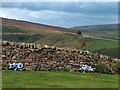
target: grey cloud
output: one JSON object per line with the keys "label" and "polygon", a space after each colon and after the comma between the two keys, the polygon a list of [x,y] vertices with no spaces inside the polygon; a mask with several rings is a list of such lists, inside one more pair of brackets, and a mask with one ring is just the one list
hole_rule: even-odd
{"label": "grey cloud", "polygon": [[78,13],[93,14],[117,14],[118,12],[118,6],[117,2],[100,2],[102,3],[98,2],[100,3],[96,2],[98,3],[94,2],[6,2],[8,3],[4,3],[3,2],[2,7],[7,8],[20,8],[36,11],[44,10],[59,11],[73,13]]}
{"label": "grey cloud", "polygon": [[102,3],[88,2],[90,3],[86,2],[78,3],[79,2],[74,3],[62,2],[53,2],[55,3],[48,2],[42,3],[44,2],[36,2],[32,3],[28,2],[14,2],[10,3],[6,2],[8,3],[2,3],[2,8],[0,8],[0,16],[16,19],[17,19],[34,22],[46,24],[59,26],[66,27],[70,27],[78,25],[83,25],[100,24],[117,23],[118,10],[117,3],[110,3],[106,2]]}

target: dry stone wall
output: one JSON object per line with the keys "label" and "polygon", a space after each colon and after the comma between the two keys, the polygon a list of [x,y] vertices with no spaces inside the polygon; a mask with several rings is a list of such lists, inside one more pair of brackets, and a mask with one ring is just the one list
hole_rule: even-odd
{"label": "dry stone wall", "polygon": [[25,70],[35,70],[39,71],[46,70],[50,71],[55,70],[64,70],[75,71],[79,71],[80,65],[85,64],[90,66],[95,69],[97,68],[95,66],[99,63],[101,63],[108,67],[110,67],[113,73],[116,72],[118,72],[118,70],[111,68],[114,66],[119,64],[119,59],[115,59],[108,57],[108,56],[96,53],[93,53],[89,51],[85,51],[73,49],[58,48],[53,46],[46,46],[48,45],[41,46],[40,44],[28,43],[20,43],[4,41],[2,43],[2,54],[1,52],[2,60],[2,69],[7,69],[7,66],[9,62],[23,62]]}

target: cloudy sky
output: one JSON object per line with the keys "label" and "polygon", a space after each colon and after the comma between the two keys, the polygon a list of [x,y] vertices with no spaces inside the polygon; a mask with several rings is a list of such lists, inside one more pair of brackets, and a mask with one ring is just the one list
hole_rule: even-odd
{"label": "cloudy sky", "polygon": [[118,3],[116,2],[4,2],[3,1],[2,6],[0,9],[0,17],[2,17],[14,19],[28,21],[33,22],[50,25],[64,27],[68,27],[79,26],[86,25],[109,24],[117,23],[118,21]]}

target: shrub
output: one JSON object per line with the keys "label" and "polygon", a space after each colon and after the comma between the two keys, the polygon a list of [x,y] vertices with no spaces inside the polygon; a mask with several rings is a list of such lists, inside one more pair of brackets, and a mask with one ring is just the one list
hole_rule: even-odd
{"label": "shrub", "polygon": [[110,68],[104,64],[100,63],[99,63],[94,67],[96,68],[96,72],[99,73],[108,74],[112,74],[112,72]]}

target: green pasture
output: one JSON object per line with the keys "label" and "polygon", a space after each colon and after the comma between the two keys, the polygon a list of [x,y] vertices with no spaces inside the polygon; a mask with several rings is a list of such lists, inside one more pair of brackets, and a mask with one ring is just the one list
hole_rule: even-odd
{"label": "green pasture", "polygon": [[93,40],[95,43],[90,47],[86,49],[93,51],[96,50],[104,49],[113,48],[118,48],[118,41],[116,40],[111,39],[111,40],[97,39],[93,39]]}
{"label": "green pasture", "polygon": [[21,72],[17,71],[3,71],[2,74],[2,87],[5,88],[117,88],[118,86],[118,75],[101,74],[97,73],[88,73],[72,72],[62,72],[58,71],[54,72],[44,71],[25,71]]}

